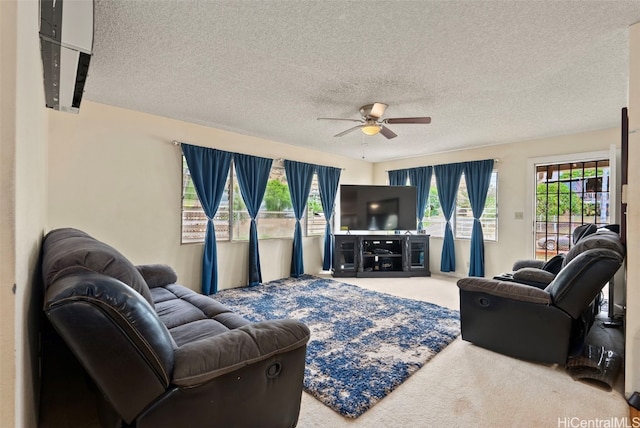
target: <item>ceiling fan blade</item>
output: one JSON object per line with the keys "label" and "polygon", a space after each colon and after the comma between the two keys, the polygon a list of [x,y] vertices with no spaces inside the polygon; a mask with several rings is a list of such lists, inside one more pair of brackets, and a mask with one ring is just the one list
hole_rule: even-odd
{"label": "ceiling fan blade", "polygon": [[354,119],[338,118],[317,118],[317,120],[330,120],[345,121],[358,122],[362,123],[363,121],[358,119]]}
{"label": "ceiling fan blade", "polygon": [[363,125],[357,125],[342,132],[335,135],[333,136],[336,137],[341,137],[345,135],[358,129],[362,128]]}
{"label": "ceiling fan blade", "polygon": [[405,118],[390,118],[383,120],[384,123],[391,124],[431,124],[431,117],[407,117]]}
{"label": "ceiling fan blade", "polygon": [[381,125],[380,129],[380,133],[385,137],[388,139],[391,139],[396,137],[398,135],[396,134],[388,128],[383,125]]}
{"label": "ceiling fan blade", "polygon": [[383,115],[385,111],[388,106],[387,104],[381,103],[376,102],[371,109],[370,116],[377,118],[379,118]]}

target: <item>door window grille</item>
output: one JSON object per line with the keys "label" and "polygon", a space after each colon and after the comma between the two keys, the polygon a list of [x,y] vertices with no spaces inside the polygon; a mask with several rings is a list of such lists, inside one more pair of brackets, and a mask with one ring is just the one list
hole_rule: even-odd
{"label": "door window grille", "polygon": [[575,228],[583,224],[593,223],[600,227],[610,223],[610,212],[609,208],[610,194],[610,179],[611,171],[609,159],[592,161],[541,165],[536,165],[535,243],[534,241],[536,259],[547,260],[559,253],[565,253],[573,246],[572,235]]}

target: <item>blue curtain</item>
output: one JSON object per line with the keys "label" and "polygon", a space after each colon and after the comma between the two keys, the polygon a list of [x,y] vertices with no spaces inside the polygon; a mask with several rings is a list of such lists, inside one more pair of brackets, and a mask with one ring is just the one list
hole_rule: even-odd
{"label": "blue curtain", "polygon": [[217,250],[215,230],[212,219],[217,211],[223,194],[232,158],[232,153],[203,147],[181,144],[182,150],[193,181],[195,189],[204,211],[208,219],[205,238],[202,267],[202,293],[208,295],[216,293],[218,280],[217,271]]}
{"label": "blue curtain", "polygon": [[416,187],[416,207],[417,227],[418,231],[423,229],[422,224],[426,205],[429,195],[432,172],[432,167],[429,166],[422,167],[410,168],[408,171],[409,181],[411,185]]}
{"label": "blue curtain", "polygon": [[455,164],[439,165],[434,166],[437,188],[440,204],[446,221],[444,238],[441,259],[441,272],[447,272],[455,271],[455,249],[453,233],[450,221],[454,211],[457,193],[461,176],[463,169],[463,163],[453,163]]}
{"label": "blue curtain", "polygon": [[333,258],[333,237],[331,229],[331,219],[333,215],[335,202],[341,171],[341,169],[327,166],[317,166],[317,172],[320,197],[326,222],[324,244],[323,270],[327,271],[331,269]]}
{"label": "blue curtain", "polygon": [[480,218],[483,212],[493,169],[494,161],[491,159],[464,163],[464,170],[466,185],[474,219],[471,240],[469,276],[484,277],[484,246],[483,233]]}
{"label": "blue curtain", "polygon": [[395,186],[405,186],[407,182],[408,174],[408,169],[402,169],[400,170],[392,170],[388,171],[389,181],[390,185]]}
{"label": "blue curtain", "polygon": [[260,284],[262,280],[259,256],[256,217],[263,199],[273,160],[259,157],[235,153],[233,157],[236,169],[236,174],[243,199],[251,218],[249,242],[249,285],[252,286]]}
{"label": "blue curtain", "polygon": [[300,220],[304,214],[304,209],[306,205],[312,181],[316,166],[305,163],[285,160],[284,163],[288,185],[296,221],[294,234],[292,258],[291,271],[291,276],[296,278],[304,273],[302,231]]}

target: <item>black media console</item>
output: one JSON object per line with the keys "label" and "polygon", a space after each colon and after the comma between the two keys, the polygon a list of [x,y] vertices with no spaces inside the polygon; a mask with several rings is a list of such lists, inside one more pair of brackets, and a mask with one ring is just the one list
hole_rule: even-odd
{"label": "black media console", "polygon": [[429,263],[429,235],[420,234],[416,235],[406,234],[402,235],[335,235],[333,277],[391,277],[430,276]]}

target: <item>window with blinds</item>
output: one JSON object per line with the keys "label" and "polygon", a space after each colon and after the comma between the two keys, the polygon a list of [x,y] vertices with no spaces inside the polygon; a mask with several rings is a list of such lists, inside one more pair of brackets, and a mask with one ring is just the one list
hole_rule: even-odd
{"label": "window with blinds", "polygon": [[[473,215],[469,198],[464,174],[463,173],[456,197],[456,202],[454,215],[451,220],[454,235],[456,239],[470,239],[473,225]],[[435,174],[431,178],[430,192],[423,219],[423,227],[427,233],[434,237],[443,237],[446,223],[440,204],[437,190]],[[498,221],[497,192],[497,171],[493,170],[483,213],[480,219],[483,231],[483,236],[485,241],[497,241]]]}
{"label": "window with blinds", "polygon": [[[295,226],[295,216],[292,208],[287,180],[284,168],[275,166],[271,170],[263,202],[257,216],[259,239],[280,238],[292,238]],[[232,163],[220,205],[213,219],[217,241],[231,240],[244,241],[249,239],[250,217],[241,195],[234,167]],[[184,155],[182,161],[183,182],[182,191],[182,205],[181,240],[182,244],[203,242],[206,232],[207,218],[199,201]],[[314,175],[304,217],[302,220],[304,236],[323,235],[325,226],[325,220],[320,200],[317,176]]]}

